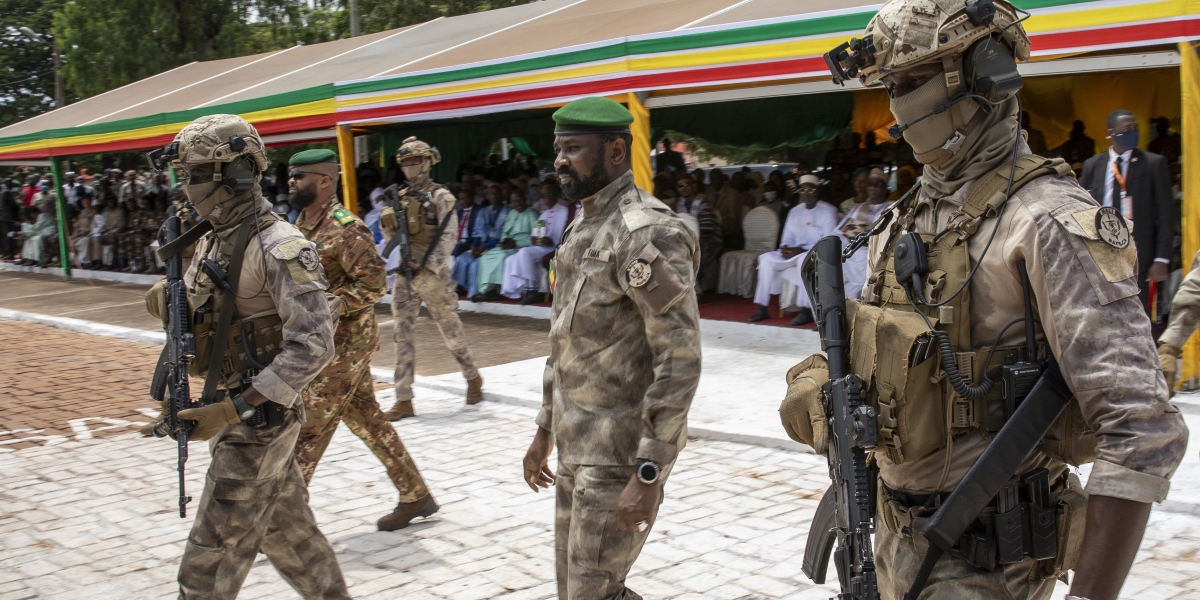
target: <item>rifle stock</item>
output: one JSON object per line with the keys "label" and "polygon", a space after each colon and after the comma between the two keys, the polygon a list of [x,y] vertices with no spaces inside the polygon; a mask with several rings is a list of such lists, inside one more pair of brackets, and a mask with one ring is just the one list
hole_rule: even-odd
{"label": "rifle stock", "polygon": [[866,452],[876,447],[876,416],[873,408],[863,403],[860,396],[861,380],[850,371],[849,340],[840,237],[827,236],[816,243],[805,257],[801,273],[812,307],[829,367],[829,380],[823,388],[824,410],[830,426],[827,456],[832,484],[822,500],[809,532],[803,566],[805,574],[818,583],[823,582],[830,549],[837,545],[833,553],[841,590],[838,600],[879,600],[873,555],[874,467],[867,464]]}

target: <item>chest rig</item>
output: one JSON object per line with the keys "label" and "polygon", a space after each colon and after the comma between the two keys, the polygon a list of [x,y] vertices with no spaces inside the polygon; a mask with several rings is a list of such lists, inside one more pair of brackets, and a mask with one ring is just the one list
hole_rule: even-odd
{"label": "chest rig", "polygon": [[[225,388],[237,387],[244,389],[250,385],[250,379],[261,371],[282,351],[283,333],[282,319],[276,313],[250,318],[238,317],[234,302],[239,293],[244,297],[258,293],[258,289],[238,290],[246,246],[252,231],[267,229],[281,218],[271,213],[247,216],[238,227],[233,245],[220,243],[215,234],[202,239],[198,253],[199,261],[193,285],[189,286],[188,301],[192,316],[192,331],[195,337],[196,357],[190,364],[189,374],[206,379],[200,401],[205,402],[216,400],[218,385],[223,383]],[[215,244],[217,248],[216,260],[208,258]]]}
{"label": "chest rig", "polygon": [[411,244],[427,247],[431,247],[436,241],[439,236],[438,232],[442,229],[438,228],[437,210],[433,196],[442,186],[432,183],[426,191],[417,191],[411,188],[407,189],[403,196],[403,207],[406,211],[408,230]]}
{"label": "chest rig", "polygon": [[[997,217],[1008,198],[1029,182],[1046,175],[1065,176],[1072,171],[1062,160],[1026,155],[989,173],[977,180],[939,234],[909,233],[918,218],[918,192],[910,195],[896,207],[897,215],[864,292],[864,300],[847,302],[851,329],[851,367],[864,383],[866,398],[877,407],[879,448],[895,464],[905,464],[952,444],[955,437],[977,430],[988,440],[1000,430],[1013,410],[1014,397],[1018,403],[1041,374],[1016,367],[1046,358],[1045,342],[1033,342],[1032,324],[1027,327],[1027,344],[991,347],[993,340],[974,340],[987,345],[975,352],[971,337],[970,280],[973,266],[967,243],[986,220]],[[1057,439],[1070,439],[1082,417],[1075,401],[1052,430],[1053,444],[1048,440],[1045,451],[1075,465],[1084,457],[1064,456],[1059,450]],[[1032,314],[1027,307],[1027,323],[1032,323]]]}

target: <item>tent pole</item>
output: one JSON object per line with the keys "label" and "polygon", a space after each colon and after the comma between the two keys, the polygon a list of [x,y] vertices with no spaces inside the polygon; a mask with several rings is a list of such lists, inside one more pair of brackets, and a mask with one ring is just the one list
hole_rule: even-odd
{"label": "tent pole", "polygon": [[[1200,247],[1200,57],[1189,42],[1181,42],[1178,46],[1181,57],[1180,73],[1182,96],[1181,101],[1182,107],[1182,184],[1183,192],[1181,230],[1183,241],[1182,259],[1184,274],[1188,273],[1192,267],[1193,259]],[[1193,335],[1184,347],[1182,366],[1177,383],[1195,379],[1197,375],[1197,367],[1200,362],[1200,337]]]}
{"label": "tent pole", "polygon": [[63,269],[64,281],[71,281],[71,259],[69,251],[70,246],[68,236],[69,230],[66,223],[66,204],[63,189],[63,181],[60,162],[58,157],[50,157],[51,170],[56,202],[56,216],[60,254],[60,262]]}
{"label": "tent pole", "polygon": [[345,206],[351,212],[357,215],[357,186],[356,182],[354,136],[350,125],[338,125],[336,129],[339,158],[342,174],[343,198]]}
{"label": "tent pole", "polygon": [[634,118],[631,128],[633,142],[631,150],[631,161],[636,185],[647,191],[653,191],[653,171],[650,160],[651,142],[650,114],[635,92],[627,92],[627,105]]}

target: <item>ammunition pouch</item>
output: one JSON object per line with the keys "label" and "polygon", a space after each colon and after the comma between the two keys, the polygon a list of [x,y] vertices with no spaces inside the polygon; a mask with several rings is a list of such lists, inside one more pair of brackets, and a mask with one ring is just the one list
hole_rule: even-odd
{"label": "ammunition pouch", "polygon": [[[1005,513],[997,514],[995,502],[985,508],[948,553],[975,567],[989,571],[1001,566],[1034,558],[1042,579],[1063,577],[1075,564],[1081,551],[1086,518],[1087,497],[1076,475],[1065,473],[1050,490],[1051,508],[1043,508],[1024,501]],[[913,539],[919,554],[927,553],[928,541],[920,533],[926,521],[949,496],[949,492],[933,495],[911,494],[891,489],[881,484],[878,489],[878,513],[881,524],[893,534]],[[1028,497],[1028,491],[1021,490],[1022,497]]]}
{"label": "ammunition pouch", "polygon": [[[989,439],[1001,429],[1007,418],[999,368],[1017,352],[1019,346],[998,346],[985,366],[990,346],[972,350],[969,276],[973,265],[967,243],[983,221],[997,216],[1005,200],[1011,166],[1007,161],[1003,167],[980,178],[970,189],[962,207],[951,216],[944,235],[920,234],[927,251],[928,272],[918,286],[928,304],[946,303],[938,307],[913,302],[897,277],[895,251],[902,232],[911,228],[917,218],[916,194],[898,208],[899,216],[892,225],[887,242],[864,291],[864,300],[847,302],[847,320],[851,333],[851,370],[862,379],[864,398],[877,409],[879,448],[893,464],[905,464],[947,446],[948,439],[976,429]],[[1046,437],[1043,452],[1072,466],[1094,461],[1095,440],[1084,421],[1078,404],[1073,399]],[[980,399],[965,399],[955,392],[944,369],[936,342],[929,334],[930,324],[950,340],[960,377],[969,387],[983,382],[985,377],[997,383]],[[1044,175],[1064,176],[1070,171],[1059,161],[1027,155],[1018,160],[1011,192],[1015,193],[1025,184]],[[1048,354],[1044,343],[1039,343],[1037,361]]]}
{"label": "ammunition pouch", "polygon": [[[240,377],[247,372],[256,373],[271,362],[282,351],[283,335],[282,320],[276,313],[249,319],[234,318],[226,339],[222,342],[225,352],[222,364],[221,380],[226,381],[235,376]],[[196,355],[190,366],[189,374],[196,377],[206,377],[211,354],[217,344],[218,314],[211,309],[212,300],[210,299],[193,311],[192,329],[195,337]]]}

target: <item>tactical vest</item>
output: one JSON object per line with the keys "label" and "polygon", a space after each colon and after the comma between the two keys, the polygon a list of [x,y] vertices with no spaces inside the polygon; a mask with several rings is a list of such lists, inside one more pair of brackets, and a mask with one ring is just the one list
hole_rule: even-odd
{"label": "tactical vest", "polygon": [[[848,301],[848,322],[851,328],[851,369],[864,381],[864,396],[877,410],[879,447],[893,464],[905,464],[947,446],[950,439],[977,429],[990,440],[1006,422],[1002,386],[996,384],[985,396],[970,401],[953,390],[927,325],[918,310],[939,330],[949,336],[959,373],[968,387],[983,381],[984,375],[996,382],[998,370],[1025,346],[997,346],[988,361],[991,340],[976,353],[972,345],[969,277],[973,266],[967,244],[984,220],[996,217],[1005,200],[1030,181],[1046,175],[1067,176],[1072,170],[1062,160],[1026,155],[1017,160],[1010,194],[1006,196],[1011,162],[980,178],[969,191],[961,208],[952,214],[944,231],[937,234],[920,234],[928,249],[929,271],[923,283],[926,303],[942,306],[914,305],[895,275],[895,252],[902,233],[910,229],[916,220],[917,192],[893,210],[899,213],[865,289],[863,301]],[[1095,439],[1086,429],[1078,403],[1073,399],[1048,434],[1043,452],[1075,466],[1094,460]],[[1047,351],[1045,342],[1038,342],[1036,360],[1044,359]]]}
{"label": "tactical vest", "polygon": [[[247,379],[258,373],[282,351],[283,335],[282,319],[275,313],[259,315],[252,319],[233,316],[227,332],[220,332],[220,310],[228,304],[232,309],[232,299],[226,299],[227,292],[198,269],[194,289],[189,289],[188,298],[192,329],[195,339],[195,359],[190,363],[189,375],[203,378],[207,377],[214,350],[223,349],[219,381],[225,383]],[[239,290],[235,283],[240,276],[243,252],[235,252],[235,245],[222,244],[217,261],[226,272],[236,292],[247,294],[256,290]],[[281,219],[271,212],[259,216],[258,228],[265,230]],[[206,257],[215,241],[215,234],[202,239],[197,252],[198,257]],[[255,225],[251,220],[249,225],[252,229]]]}
{"label": "tactical vest", "polygon": [[428,248],[432,246],[436,240],[438,225],[437,207],[434,199],[437,192],[446,188],[439,184],[433,183],[424,191],[419,192],[410,188],[406,192],[403,199],[406,211],[410,244],[417,247]]}

